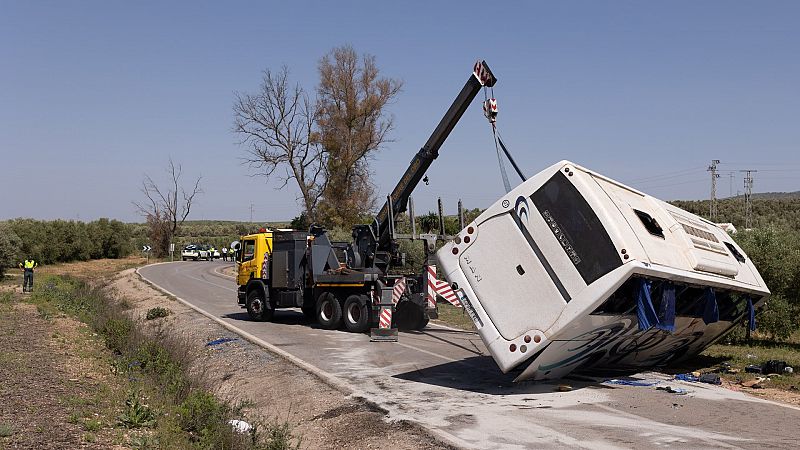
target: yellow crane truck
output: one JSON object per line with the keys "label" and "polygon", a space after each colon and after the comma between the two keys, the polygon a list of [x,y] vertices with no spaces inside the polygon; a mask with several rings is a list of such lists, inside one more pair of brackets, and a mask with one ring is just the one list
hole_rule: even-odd
{"label": "yellow crane truck", "polygon": [[[436,235],[417,234],[412,225],[412,235],[400,235],[395,232],[395,215],[407,210],[411,194],[437,156],[439,149],[481,88],[493,86],[497,80],[483,60],[473,65],[473,72],[460,92],[425,144],[417,153],[371,225],[356,225],[352,231],[352,243],[331,242],[324,228],[313,226],[307,231],[261,229],[258,233],[242,236],[236,248],[238,271],[238,302],[253,320],[270,321],[276,308],[300,308],[307,317],[315,319],[324,329],[336,329],[342,326],[353,332],[364,332],[379,321],[379,304],[391,290],[393,309],[391,316],[393,328],[422,330],[436,313],[435,294],[431,292],[430,267]],[[399,251],[398,238],[422,239],[429,259],[418,274],[407,276],[389,274],[389,268],[401,264],[405,257]],[[409,213],[413,218],[413,204]]]}

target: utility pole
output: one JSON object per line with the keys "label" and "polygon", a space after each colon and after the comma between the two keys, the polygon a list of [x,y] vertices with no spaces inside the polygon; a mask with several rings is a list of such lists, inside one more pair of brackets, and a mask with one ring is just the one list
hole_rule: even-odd
{"label": "utility pole", "polygon": [[752,173],[757,172],[757,170],[739,170],[745,173],[744,185],[745,217],[745,229],[750,229],[751,227],[752,204],[751,199],[752,194],[753,180]]}
{"label": "utility pole", "polygon": [[250,204],[250,221],[252,224],[253,220],[253,216],[254,206],[252,202]]}
{"label": "utility pole", "polygon": [[716,185],[717,179],[720,176],[717,172],[717,165],[721,161],[715,159],[711,161],[711,165],[708,167],[707,171],[711,172],[711,188],[710,205],[709,216],[712,221],[716,221],[717,212],[716,197]]}
{"label": "utility pole", "polygon": [[734,173],[731,171],[729,174],[730,188],[729,197],[733,197],[733,187]]}

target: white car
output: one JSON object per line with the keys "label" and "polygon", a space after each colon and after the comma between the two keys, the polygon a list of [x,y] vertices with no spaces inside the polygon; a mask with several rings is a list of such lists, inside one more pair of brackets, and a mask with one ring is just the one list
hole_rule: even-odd
{"label": "white car", "polygon": [[199,246],[194,244],[190,244],[185,247],[182,251],[181,257],[183,261],[192,260],[209,259],[209,251],[204,248],[203,246]]}

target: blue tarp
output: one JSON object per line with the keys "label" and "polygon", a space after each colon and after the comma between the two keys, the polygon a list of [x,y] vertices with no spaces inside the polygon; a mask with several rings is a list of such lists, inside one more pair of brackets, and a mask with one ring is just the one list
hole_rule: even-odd
{"label": "blue tarp", "polygon": [[756,327],[756,324],[754,306],[752,300],[749,296],[747,299],[748,314],[748,318],[749,318],[748,324],[750,331],[755,331]]}
{"label": "blue tarp", "polygon": [[658,322],[655,326],[659,329],[671,332],[675,331],[675,286],[670,282],[665,281],[662,286],[662,297],[658,317]]}
{"label": "blue tarp", "polygon": [[639,328],[641,331],[645,331],[658,324],[658,317],[653,306],[650,294],[650,288],[651,282],[640,278],[639,281],[639,287],[637,291],[637,312]]}
{"label": "blue tarp", "polygon": [[711,287],[705,287],[705,304],[703,314],[703,320],[706,325],[713,323],[719,322],[719,310],[716,298],[714,291]]}

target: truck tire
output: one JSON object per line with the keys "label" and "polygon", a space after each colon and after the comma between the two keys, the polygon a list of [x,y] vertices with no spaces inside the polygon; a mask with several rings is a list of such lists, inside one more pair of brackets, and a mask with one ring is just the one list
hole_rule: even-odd
{"label": "truck tire", "polygon": [[317,321],[323,329],[330,329],[328,330],[338,329],[342,323],[342,311],[341,304],[335,296],[329,292],[324,292],[318,297],[316,308],[316,313]]}
{"label": "truck tire", "polygon": [[371,309],[366,296],[360,295],[350,295],[346,300],[344,304],[343,319],[346,329],[351,332],[358,333],[363,333],[369,329],[371,322]]}
{"label": "truck tire", "polygon": [[255,321],[267,321],[271,320],[274,314],[274,308],[269,307],[262,294],[258,289],[255,289],[247,294],[246,303],[246,308],[250,318]]}
{"label": "truck tire", "polygon": [[393,316],[394,325],[400,330],[404,331],[413,330],[421,330],[425,328],[429,320],[422,307],[410,301],[402,301],[397,304],[395,313]]}

